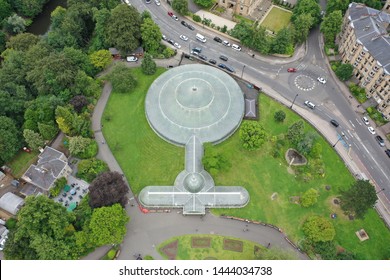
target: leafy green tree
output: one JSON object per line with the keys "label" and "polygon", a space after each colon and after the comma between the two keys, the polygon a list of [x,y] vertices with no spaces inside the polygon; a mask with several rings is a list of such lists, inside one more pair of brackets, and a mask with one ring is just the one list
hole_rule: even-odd
{"label": "leafy green tree", "polygon": [[287,137],[289,141],[295,145],[296,145],[300,142],[304,135],[304,124],[302,120],[301,120],[294,123],[288,128]]}
{"label": "leafy green tree", "polygon": [[342,11],[342,14],[344,14],[347,9],[350,2],[349,0],[328,0],[326,4],[326,13],[329,14],[333,12],[338,10]]}
{"label": "leafy green tree", "polygon": [[316,0],[298,0],[298,1],[293,11],[293,15],[292,15],[291,19],[295,24],[295,21],[299,15],[308,14],[310,14],[313,18],[313,24],[317,24],[320,22],[321,18],[321,8],[319,4]]}
{"label": "leafy green tree", "polygon": [[92,140],[93,139],[85,138],[80,136],[76,136],[74,137],[70,137],[69,140],[69,150],[72,155],[82,158],[90,158],[96,155],[97,151],[97,145],[96,141]]}
{"label": "leafy green tree", "polygon": [[317,191],[314,189],[312,188],[308,190],[300,197],[300,202],[303,207],[309,207],[317,203],[317,199],[319,195]]}
{"label": "leafy green tree", "polygon": [[286,113],[284,111],[280,110],[278,112],[277,110],[274,114],[274,117],[275,121],[279,122],[283,122],[284,121],[286,117]]}
{"label": "leafy green tree", "polygon": [[335,230],[333,224],[327,219],[323,217],[314,215],[315,216],[309,216],[304,223],[302,228],[305,235],[309,240],[316,242],[321,242],[332,241],[334,238],[335,234]]}
{"label": "leafy green tree", "polygon": [[23,123],[24,119],[25,103],[31,99],[32,97],[27,91],[25,87],[21,85],[17,85],[17,84],[13,82],[9,82],[2,85],[2,89],[0,89],[0,114],[11,118],[15,121],[16,125],[20,127]]}
{"label": "leafy green tree", "polygon": [[212,6],[214,2],[213,0],[194,0],[194,3],[199,6],[203,8],[208,8]]}
{"label": "leafy green tree", "polygon": [[248,150],[253,150],[257,149],[265,142],[267,135],[263,127],[259,122],[255,121],[244,121],[241,125],[240,131],[239,132],[239,136],[241,141],[244,148]]}
{"label": "leafy green tree", "polygon": [[314,18],[309,14],[299,14],[294,22],[294,38],[296,42],[300,43],[304,42],[307,39],[309,32],[311,28],[314,24]]}
{"label": "leafy green tree", "polygon": [[337,67],[336,72],[335,72],[337,76],[340,80],[345,81],[351,78],[353,74],[353,71],[354,69],[352,65],[348,63],[344,64],[344,63]]}
{"label": "leafy green tree", "polygon": [[287,54],[292,52],[294,47],[293,44],[293,39],[291,31],[289,28],[284,28],[278,32],[274,40],[272,41],[271,46],[271,51],[272,53],[281,54]]}
{"label": "leafy green tree", "polygon": [[157,68],[156,64],[152,58],[149,54],[145,54],[144,58],[141,64],[141,68],[143,73],[147,75],[152,75],[156,73]]}
{"label": "leafy green tree", "polygon": [[120,204],[116,204],[106,207],[102,207],[94,209],[93,212],[89,227],[91,231],[90,236],[93,239],[97,246],[100,246],[108,244],[119,244],[122,242],[125,235],[127,231],[126,229],[126,225],[129,220],[129,218],[126,213],[125,209],[122,208]]}
{"label": "leafy green tree", "polygon": [[124,208],[127,202],[126,194],[128,193],[129,189],[124,180],[121,174],[117,172],[105,172],[97,176],[89,186],[90,205],[92,208],[96,208],[104,206],[110,206],[119,202]]}
{"label": "leafy green tree", "polygon": [[79,115],[78,116],[75,112],[72,124],[72,130],[74,135],[79,135],[87,138],[92,137],[93,133],[91,129],[91,120],[89,112],[85,112]]}
{"label": "leafy green tree", "polygon": [[76,259],[72,249],[74,246],[72,226],[71,224],[74,219],[73,214],[69,213],[62,205],[43,195],[39,196],[28,196],[25,200],[25,204],[18,213],[17,218],[18,221],[15,229],[10,232],[4,251],[6,259],[51,260]]}
{"label": "leafy green tree", "polygon": [[107,44],[105,33],[106,35],[106,27],[111,15],[109,10],[107,9],[92,9],[93,15],[93,20],[95,23],[94,36],[92,40],[90,49],[95,51],[103,49],[107,49],[109,46],[108,42]]}
{"label": "leafy green tree", "polygon": [[37,15],[42,12],[42,7],[43,9],[44,4],[48,2],[48,0],[13,0],[13,4],[19,14],[20,14],[27,17],[33,18]]}
{"label": "leafy green tree", "polygon": [[100,70],[104,69],[109,65],[110,65],[112,61],[112,57],[110,52],[107,50],[98,50],[100,51],[93,52],[89,57],[93,66],[99,69]]}
{"label": "leafy green tree", "polygon": [[220,153],[216,152],[212,145],[213,144],[207,143],[204,146],[204,155],[202,159],[202,164],[203,162],[204,167],[212,176],[216,176],[217,175],[219,171],[225,171],[229,169],[231,165],[230,163],[224,155]]}
{"label": "leafy green tree", "polygon": [[10,4],[9,4],[7,0],[0,0],[0,23],[6,18],[10,16],[11,16],[12,12],[12,8]]}
{"label": "leafy green tree", "polygon": [[5,20],[3,24],[5,31],[12,35],[18,34],[24,32],[26,28],[26,21],[21,17],[16,14],[15,14],[11,16],[10,16],[6,19]]}
{"label": "leafy green tree", "polygon": [[0,55],[6,48],[6,34],[0,30]]}
{"label": "leafy green tree", "polygon": [[239,23],[235,25],[230,34],[234,37],[240,40],[242,44],[249,47],[252,45],[253,35],[254,32],[252,27],[247,23],[244,21],[240,21]]}
{"label": "leafy green tree", "polygon": [[61,177],[54,182],[54,186],[49,190],[51,196],[54,197],[58,196],[64,188],[67,183],[67,179],[65,177]]}
{"label": "leafy green tree", "polygon": [[44,146],[44,140],[40,134],[33,131],[29,129],[25,129],[23,132],[23,135],[25,140],[30,148],[34,150],[38,150],[39,148]]}
{"label": "leafy green tree", "polygon": [[141,14],[141,19],[143,23],[145,19],[152,19],[152,17],[149,11],[148,10],[144,10]]}
{"label": "leafy green tree", "polygon": [[14,36],[10,38],[9,43],[8,41],[6,45],[8,49],[9,48],[19,51],[28,51],[30,47],[31,47],[38,43],[39,39],[39,37],[33,34],[29,33],[22,33]]}
{"label": "leafy green tree", "polygon": [[43,138],[45,140],[49,140],[53,139],[58,132],[58,128],[54,125],[54,123],[47,124],[43,123],[38,123],[38,129],[40,134]]}
{"label": "leafy green tree", "polygon": [[336,259],[337,250],[336,245],[334,241],[329,241],[323,242],[319,241],[321,242],[312,242],[313,251],[318,254],[320,254],[322,259],[325,260],[332,260]]}
{"label": "leafy green tree", "polygon": [[138,12],[133,6],[129,6],[126,4],[120,4],[111,11],[111,15],[106,27],[105,33],[106,37],[107,43],[125,53],[131,52],[137,48],[140,44],[141,34],[140,30],[141,20],[140,16]]}
{"label": "leafy green tree", "polygon": [[109,75],[108,77],[112,84],[114,92],[123,93],[131,92],[136,87],[137,83],[130,71],[127,67],[121,64],[119,64],[114,67],[112,71]]}
{"label": "leafy green tree", "polygon": [[91,158],[89,159],[81,160],[78,165],[78,170],[77,177],[83,179],[88,182],[92,182],[98,175],[104,172],[108,171],[108,167],[106,163],[103,161],[95,158]]}
{"label": "leafy green tree", "polygon": [[341,27],[343,19],[342,12],[339,10],[336,11],[330,13],[330,14],[326,15],[321,25],[320,29],[323,34],[324,34],[325,42],[332,43],[333,43],[335,39],[337,34],[341,31]]}
{"label": "leafy green tree", "polygon": [[256,28],[255,27],[253,34],[251,46],[263,54],[269,54],[270,52],[271,45],[270,44],[270,40],[268,36],[267,35],[265,27],[261,26]]}
{"label": "leafy green tree", "polygon": [[340,204],[343,211],[348,214],[353,214],[356,218],[363,219],[368,210],[374,207],[375,203],[377,200],[377,195],[374,187],[370,183],[369,181],[362,180],[358,180],[347,190],[342,192],[340,198],[341,202]]}
{"label": "leafy green tree", "polygon": [[16,126],[15,122],[10,118],[4,116],[0,116],[0,165],[12,159],[12,157],[16,155],[22,144],[21,136],[19,130]]}
{"label": "leafy green tree", "polygon": [[296,147],[299,152],[305,155],[309,154],[310,153],[314,143],[317,138],[318,140],[318,134],[314,132],[309,132],[305,133],[301,140],[296,143]]}
{"label": "leafy green tree", "polygon": [[141,25],[141,35],[144,48],[148,53],[153,54],[157,54],[159,48],[162,35],[162,34],[158,25],[154,23],[152,19],[147,17]]}
{"label": "leafy green tree", "polygon": [[180,14],[184,16],[188,14],[188,1],[186,0],[173,0],[172,5],[173,10],[177,11]]}
{"label": "leafy green tree", "polygon": [[70,108],[68,107],[58,106],[55,111],[56,118],[56,122],[57,122],[59,128],[64,134],[72,136],[74,135],[73,123],[74,119],[74,115]]}

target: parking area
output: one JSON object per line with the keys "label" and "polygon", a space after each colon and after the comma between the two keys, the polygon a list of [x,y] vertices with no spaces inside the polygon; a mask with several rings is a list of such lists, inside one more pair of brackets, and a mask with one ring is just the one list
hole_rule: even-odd
{"label": "parking area", "polygon": [[83,197],[88,193],[88,189],[89,185],[86,181],[76,178],[72,176],[68,176],[68,186],[70,187],[65,187],[58,196],[54,198],[54,201],[61,203],[63,205],[68,208],[68,210],[72,211],[78,204]]}

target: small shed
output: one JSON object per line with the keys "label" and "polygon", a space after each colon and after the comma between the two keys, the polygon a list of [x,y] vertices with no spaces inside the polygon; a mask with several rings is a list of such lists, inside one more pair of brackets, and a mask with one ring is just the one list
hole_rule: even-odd
{"label": "small shed", "polygon": [[120,54],[119,50],[118,50],[115,48],[109,48],[109,51],[114,59],[119,59],[121,58],[121,54]]}
{"label": "small shed", "polygon": [[17,215],[16,214],[24,204],[24,199],[10,192],[6,192],[0,199],[0,208],[8,212],[13,215]]}
{"label": "small shed", "polygon": [[139,58],[142,58],[144,55],[144,51],[143,47],[139,46],[141,47],[138,47],[135,51],[134,49],[133,55]]}
{"label": "small shed", "polygon": [[258,112],[258,108],[256,100],[257,99],[253,99],[245,98],[245,114],[244,118],[247,119],[258,119],[258,115],[257,110]]}

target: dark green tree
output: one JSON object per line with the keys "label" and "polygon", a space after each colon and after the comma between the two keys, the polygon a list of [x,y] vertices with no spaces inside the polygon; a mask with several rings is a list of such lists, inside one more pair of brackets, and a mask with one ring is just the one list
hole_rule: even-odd
{"label": "dark green tree", "polygon": [[271,51],[272,53],[281,54],[287,54],[292,52],[294,47],[293,44],[293,39],[291,30],[288,28],[284,28],[278,32],[274,40],[272,41],[271,46]]}
{"label": "dark green tree", "polygon": [[341,203],[341,209],[347,214],[353,214],[356,218],[363,219],[368,210],[373,208],[378,198],[374,187],[370,183],[369,181],[362,180],[358,180],[352,184],[348,190],[342,192],[340,197]]}
{"label": "dark green tree", "polygon": [[112,71],[109,75],[108,77],[112,84],[113,88],[114,91],[120,93],[127,93],[133,91],[137,84],[137,82],[132,75],[130,70],[125,66],[121,64],[119,64],[114,67]]}
{"label": "dark green tree", "polygon": [[239,132],[239,136],[241,141],[244,148],[248,150],[254,150],[259,148],[265,141],[267,137],[267,133],[265,131],[263,127],[259,122],[255,121],[244,121],[241,125]]}
{"label": "dark green tree", "polygon": [[294,22],[294,38],[296,42],[300,43],[304,42],[307,38],[310,30],[314,23],[314,18],[309,14],[302,14],[297,16],[296,20]]}
{"label": "dark green tree", "polygon": [[208,8],[212,6],[214,2],[213,0],[194,0],[194,3],[199,6],[203,8]]}
{"label": "dark green tree", "polygon": [[309,132],[305,133],[301,140],[300,140],[296,143],[296,147],[299,152],[305,155],[307,155],[310,153],[316,139],[318,139],[318,134],[314,132]]}
{"label": "dark green tree", "polygon": [[19,14],[24,15],[22,16],[33,18],[37,15],[42,12],[42,7],[43,9],[44,4],[48,2],[48,0],[13,0],[13,4]]}
{"label": "dark green tree", "polygon": [[345,11],[348,9],[348,6],[350,2],[349,0],[328,0],[326,4],[326,13],[329,14],[335,11],[340,10],[344,16]]}
{"label": "dark green tree", "polygon": [[284,121],[286,117],[286,113],[284,111],[280,110],[278,112],[277,110],[274,114],[274,117],[275,121],[279,122],[283,122]]}
{"label": "dark green tree", "polygon": [[0,53],[2,53],[6,48],[6,34],[0,30]]}
{"label": "dark green tree", "polygon": [[23,142],[19,128],[17,128],[15,122],[10,118],[4,116],[0,116],[0,166],[13,158],[21,147]]}
{"label": "dark green tree", "polygon": [[10,40],[6,43],[7,48],[13,49],[19,51],[23,51],[23,52],[27,51],[33,46],[38,43],[39,39],[39,37],[33,34],[29,33],[21,33],[10,38]]}
{"label": "dark green tree", "polygon": [[302,120],[301,120],[294,123],[288,128],[287,137],[290,142],[295,145],[297,145],[302,139],[304,135],[304,124]]}
{"label": "dark green tree", "polygon": [[43,139],[45,140],[49,140],[53,139],[56,134],[58,133],[58,129],[56,125],[55,125],[53,121],[52,123],[38,123],[38,129],[41,136],[42,134]]}
{"label": "dark green tree", "polygon": [[251,46],[255,49],[263,54],[269,54],[270,52],[271,47],[270,40],[266,32],[266,31],[265,27],[260,26],[260,27],[255,28],[253,34]]}
{"label": "dark green tree", "polygon": [[335,72],[338,78],[343,81],[346,81],[352,77],[354,68],[353,67],[351,64],[348,63],[344,64],[344,63],[337,67],[337,68]]}
{"label": "dark green tree", "polygon": [[172,2],[172,6],[173,10],[174,10],[179,13],[179,14],[184,16],[188,14],[188,1],[186,0],[173,0]]}
{"label": "dark green tree", "polygon": [[6,18],[10,16],[11,16],[12,12],[12,8],[8,1],[6,0],[0,0],[0,23]]}
{"label": "dark green tree", "polygon": [[325,42],[329,43],[333,43],[335,40],[337,34],[341,31],[341,27],[343,18],[342,14],[340,10],[338,10],[326,15],[321,25],[320,29],[323,34],[324,34]]}
{"label": "dark green tree", "polygon": [[313,22],[314,24],[318,24],[321,20],[321,8],[317,0],[298,0],[298,1],[293,11],[293,14],[291,19],[295,24],[295,21],[299,15],[306,14],[310,14],[313,18]]}
{"label": "dark green tree", "polygon": [[202,159],[202,163],[203,163],[205,169],[213,176],[217,175],[219,171],[226,171],[230,168],[231,164],[223,154],[216,152],[214,147],[210,143],[206,143],[204,146],[204,155]]}
{"label": "dark green tree", "polygon": [[156,64],[149,54],[145,54],[144,58],[141,64],[141,68],[143,73],[147,75],[152,75],[156,73],[157,68]]}
{"label": "dark green tree", "polygon": [[234,37],[240,40],[242,44],[246,46],[251,47],[253,38],[253,33],[254,33],[253,29],[249,24],[244,21],[240,21],[239,23],[235,25],[230,34]]}
{"label": "dark green tree", "polygon": [[92,39],[91,45],[90,47],[91,51],[97,51],[103,49],[107,49],[109,46],[108,42],[107,44],[105,33],[106,35],[106,27],[111,15],[109,10],[107,9],[92,9],[93,15],[93,20],[95,24],[94,35]]}
{"label": "dark green tree", "polygon": [[161,40],[162,34],[158,25],[154,23],[152,19],[147,17],[141,25],[141,30],[142,42],[143,46],[146,51],[147,52],[151,54],[157,54],[160,46],[160,42]]}

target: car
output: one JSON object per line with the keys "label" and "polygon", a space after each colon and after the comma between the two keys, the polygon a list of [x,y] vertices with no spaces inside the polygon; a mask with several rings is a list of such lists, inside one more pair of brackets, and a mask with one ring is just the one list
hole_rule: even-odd
{"label": "car", "polygon": [[189,23],[187,27],[191,30],[192,30],[192,31],[196,29],[191,25]]}
{"label": "car", "polygon": [[210,63],[215,65],[216,64],[216,60],[212,59],[210,59],[209,62]]}
{"label": "car", "polygon": [[339,125],[339,124],[336,120],[332,119],[330,122],[333,126],[338,127]]}
{"label": "car", "polygon": [[304,104],[311,109],[314,109],[315,108],[315,104],[313,104],[313,103],[309,101],[305,101]]}
{"label": "car", "polygon": [[171,39],[170,38],[167,42],[171,44],[172,45],[174,45],[175,42]]}
{"label": "car", "polygon": [[164,41],[167,41],[167,38],[163,33],[162,38]]}
{"label": "car", "polygon": [[384,139],[380,136],[378,134],[375,138],[379,144],[380,146],[384,147],[385,145]]}
{"label": "car", "polygon": [[318,77],[317,79],[320,83],[325,84],[326,82],[326,80],[322,77]]}
{"label": "car", "polygon": [[224,61],[228,61],[228,58],[226,56],[222,55],[221,54],[219,58]]}
{"label": "car", "polygon": [[146,5],[147,4],[150,4],[151,2],[151,0],[145,0]]}
{"label": "car", "polygon": [[172,18],[177,21],[180,19],[175,15],[172,15]]}
{"label": "car", "polygon": [[226,69],[226,65],[221,63],[217,65],[219,66],[217,67],[223,68],[221,69]]}
{"label": "car", "polygon": [[138,58],[134,56],[127,56],[126,59],[127,62],[137,62],[138,60]]}
{"label": "car", "polygon": [[130,0],[125,0],[125,3],[130,6],[131,6]]}
{"label": "car", "polygon": [[160,6],[161,4],[159,0],[156,0],[154,1],[157,6]]}
{"label": "car", "polygon": [[230,45],[231,44],[227,41],[225,39],[222,43],[223,45],[229,47]]}
{"label": "car", "polygon": [[362,117],[362,122],[363,120],[364,124],[368,126],[370,124],[368,118],[366,117]]}
{"label": "car", "polygon": [[386,149],[385,152],[390,159],[390,149]]}
{"label": "car", "polygon": [[182,23],[181,24],[186,27],[188,27],[188,25],[184,20],[180,22]]}
{"label": "car", "polygon": [[192,50],[191,53],[193,56],[199,56],[200,53]]}
{"label": "car", "polygon": [[222,43],[222,39],[218,37],[214,37],[214,41],[219,42],[217,43]]}
{"label": "car", "polygon": [[205,55],[199,54],[198,57],[203,60],[206,61],[207,61],[207,57]]}
{"label": "car", "polygon": [[174,15],[173,12],[169,11],[168,10],[168,15],[171,17]]}
{"label": "car", "polygon": [[179,35],[180,39],[184,40],[182,41],[187,41],[188,39],[188,37],[184,35],[180,35],[180,37]]}
{"label": "car", "polygon": [[174,47],[175,47],[179,49],[181,48],[181,45],[176,42],[174,43]]}
{"label": "car", "polygon": [[226,71],[227,70],[230,72],[234,73],[235,71],[233,67],[226,65],[225,69],[226,67]]}
{"label": "car", "polygon": [[287,72],[295,72],[298,70],[295,68],[289,68],[288,67]]}
{"label": "car", "polygon": [[236,44],[232,44],[232,49],[236,50],[237,51],[241,51],[241,47],[240,46]]}
{"label": "car", "polygon": [[376,133],[373,127],[371,126],[369,126],[368,129],[370,133],[374,135],[375,133],[376,135]]}
{"label": "car", "polygon": [[198,47],[194,47],[192,50],[192,52],[197,52],[198,54],[202,52],[202,48]]}

